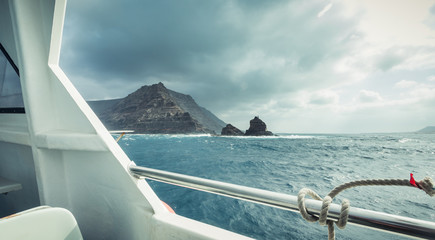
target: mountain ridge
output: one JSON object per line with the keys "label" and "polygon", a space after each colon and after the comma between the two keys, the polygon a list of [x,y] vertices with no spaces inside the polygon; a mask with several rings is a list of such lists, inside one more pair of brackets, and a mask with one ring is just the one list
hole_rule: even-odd
{"label": "mountain ridge", "polygon": [[126,129],[133,130],[137,133],[168,134],[176,134],[180,133],[184,134],[195,133],[219,133],[226,124],[212,113],[208,110],[198,105],[191,96],[167,89],[162,82],[148,86],[146,85],[131,93],[126,98],[94,101],[88,101],[88,103],[106,127],[110,130],[115,130]]}
{"label": "mountain ridge", "polygon": [[426,127],[417,131],[417,133],[435,133],[435,126],[426,126]]}

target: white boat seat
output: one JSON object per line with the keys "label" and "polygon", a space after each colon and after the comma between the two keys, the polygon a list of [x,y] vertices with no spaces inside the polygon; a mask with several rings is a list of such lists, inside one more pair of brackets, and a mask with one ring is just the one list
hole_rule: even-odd
{"label": "white boat seat", "polygon": [[46,206],[41,206],[0,219],[0,239],[23,240],[31,239],[60,240],[58,239],[73,240],[82,240],[83,238],[76,221],[72,213],[65,209],[61,208],[54,208]]}
{"label": "white boat seat", "polygon": [[2,177],[0,177],[0,194],[5,193],[5,194],[11,191],[16,191],[21,189],[22,188],[21,184],[7,179]]}

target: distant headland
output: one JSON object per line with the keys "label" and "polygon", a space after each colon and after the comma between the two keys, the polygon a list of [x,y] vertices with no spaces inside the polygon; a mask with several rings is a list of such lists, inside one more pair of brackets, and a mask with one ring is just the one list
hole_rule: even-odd
{"label": "distant headland", "polygon": [[155,134],[186,134],[207,133],[214,134],[219,133],[226,124],[212,113],[206,109],[198,105],[191,96],[176,92],[168,89],[161,82],[150,86],[143,86],[123,99],[118,99],[95,101],[88,101],[88,103],[109,131],[110,130],[132,130],[136,133]]}
{"label": "distant headland", "polygon": [[162,82],[148,86],[146,85],[125,97],[126,98],[94,101],[88,101],[89,105],[104,124],[108,130],[132,130],[136,133],[143,134],[191,134],[206,133],[215,135],[219,134],[227,136],[271,136],[274,134],[267,130],[266,124],[256,116],[251,120],[249,129],[244,132],[233,126],[224,122],[208,110],[198,105],[192,97],[166,88]]}
{"label": "distant headland", "polygon": [[416,132],[417,133],[431,134],[435,134],[435,126],[428,126]]}

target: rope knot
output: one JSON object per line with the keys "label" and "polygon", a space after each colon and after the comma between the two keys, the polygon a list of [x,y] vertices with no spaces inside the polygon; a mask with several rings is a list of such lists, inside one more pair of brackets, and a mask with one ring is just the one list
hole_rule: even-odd
{"label": "rope knot", "polygon": [[433,180],[429,177],[425,177],[424,179],[418,182],[417,183],[423,191],[425,191],[428,195],[432,197],[435,196],[435,191],[434,184]]}
{"label": "rope knot", "polygon": [[[298,196],[298,207],[301,214],[304,219],[310,222],[314,222],[318,221],[320,225],[328,225],[328,233],[329,239],[335,239],[334,226],[333,227],[334,222],[327,219],[329,208],[332,203],[332,197],[329,195],[322,199],[319,195],[312,190],[307,188],[304,188],[299,191]],[[305,197],[307,194],[316,200],[322,200],[322,207],[320,212],[319,217],[314,216],[308,213],[305,204]],[[347,223],[350,207],[350,203],[346,198],[342,202],[342,206],[339,218],[335,223],[340,229],[344,229]]]}
{"label": "rope knot", "polygon": [[[332,203],[332,199],[344,190],[359,186],[379,186],[384,185],[393,186],[405,186],[418,188],[426,192],[431,197],[435,195],[434,181],[429,177],[425,177],[423,180],[416,182],[411,172],[409,181],[406,179],[377,179],[359,180],[346,183],[336,187],[323,199],[316,193],[313,190],[306,188],[301,189],[298,194],[298,207],[301,214],[304,219],[310,222],[314,222],[319,221],[319,225],[328,225],[328,239],[335,239],[334,227],[334,223],[332,220],[328,220],[327,217],[330,205]],[[322,201],[322,207],[318,218],[308,213],[305,204],[305,195],[309,194],[313,199]],[[349,214],[350,204],[348,200],[344,199],[342,202],[341,212],[336,224],[342,230],[346,225]]]}

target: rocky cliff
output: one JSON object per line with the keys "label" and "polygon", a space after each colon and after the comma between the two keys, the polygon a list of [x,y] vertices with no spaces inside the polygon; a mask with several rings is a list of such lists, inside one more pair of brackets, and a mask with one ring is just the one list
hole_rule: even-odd
{"label": "rocky cliff", "polygon": [[184,111],[189,113],[192,117],[192,118],[196,120],[202,125],[206,128],[213,131],[218,134],[221,131],[222,127],[227,124],[221,120],[212,113],[206,109],[198,105],[193,98],[189,95],[182,94],[168,89],[170,95],[174,100]]}
{"label": "rocky cliff", "polygon": [[273,134],[272,132],[268,131],[267,132],[267,127],[265,123],[260,119],[257,116],[253,118],[255,119],[250,120],[250,128],[245,132],[245,136],[272,136]]}
{"label": "rocky cliff", "polygon": [[227,124],[226,127],[223,128],[221,132],[221,135],[232,136],[242,136],[245,134],[242,131],[230,124]]}
{"label": "rocky cliff", "polygon": [[260,119],[257,116],[253,118],[255,119],[250,120],[250,127],[244,134],[242,131],[230,124],[228,124],[222,129],[221,134],[221,135],[234,136],[271,136],[275,135],[271,132],[267,131],[267,127],[265,123]]}
{"label": "rocky cliff", "polygon": [[190,133],[213,133],[220,132],[225,123],[212,114],[212,113],[197,105],[191,96],[182,94],[168,89],[161,83],[148,86],[144,86],[122,99],[109,100],[105,101],[93,101],[88,103],[109,130],[119,130],[124,129],[133,130],[137,133],[172,134],[181,133],[185,134]]}

